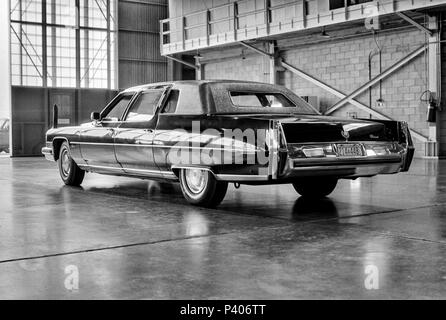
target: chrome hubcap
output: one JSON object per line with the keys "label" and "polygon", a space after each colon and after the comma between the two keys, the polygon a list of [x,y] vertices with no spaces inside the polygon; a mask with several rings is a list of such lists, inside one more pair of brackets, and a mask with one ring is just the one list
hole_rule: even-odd
{"label": "chrome hubcap", "polygon": [[65,176],[67,176],[69,174],[70,168],[70,160],[69,155],[67,149],[63,150],[63,151],[61,155],[61,168],[64,175]]}
{"label": "chrome hubcap", "polygon": [[197,194],[201,193],[205,188],[207,183],[208,176],[204,170],[196,169],[187,169],[185,173],[185,177],[187,185],[189,189],[192,193]]}

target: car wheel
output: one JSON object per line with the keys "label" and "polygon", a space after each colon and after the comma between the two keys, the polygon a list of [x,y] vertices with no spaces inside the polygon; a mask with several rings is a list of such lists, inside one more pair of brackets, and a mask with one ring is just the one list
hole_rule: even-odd
{"label": "car wheel", "polygon": [[297,181],[293,183],[294,189],[301,195],[305,197],[312,198],[322,198],[332,193],[335,188],[337,184],[338,179],[332,178],[327,178],[311,177],[313,178],[308,178]]}
{"label": "car wheel", "polygon": [[217,181],[212,173],[208,170],[196,169],[190,168],[192,169],[181,169],[179,177],[182,192],[187,201],[192,204],[207,207],[213,207],[218,205],[224,198],[226,194],[228,186],[228,182]]}
{"label": "car wheel", "polygon": [[71,186],[80,186],[83,180],[85,175],[85,171],[79,168],[71,157],[69,145],[66,141],[61,145],[60,149],[58,161],[59,172],[62,179],[65,184]]}

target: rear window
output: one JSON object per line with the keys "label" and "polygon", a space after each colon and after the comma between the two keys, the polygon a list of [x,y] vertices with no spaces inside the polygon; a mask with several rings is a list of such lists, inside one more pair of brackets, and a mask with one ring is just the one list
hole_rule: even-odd
{"label": "rear window", "polygon": [[296,106],[294,103],[281,93],[277,93],[251,92],[241,92],[231,91],[230,95],[232,103],[237,107],[250,108],[263,108],[261,107],[270,108],[295,108]]}

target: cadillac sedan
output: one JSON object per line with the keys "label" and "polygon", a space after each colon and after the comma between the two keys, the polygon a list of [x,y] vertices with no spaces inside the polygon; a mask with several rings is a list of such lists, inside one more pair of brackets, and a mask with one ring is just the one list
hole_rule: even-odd
{"label": "cadillac sedan", "polygon": [[300,195],[311,198],[325,197],[334,190],[339,179],[355,179],[359,177],[370,177],[380,174],[393,174],[408,170],[415,152],[407,123],[400,121],[345,119],[323,116],[302,99],[284,87],[260,83],[235,81],[180,81],[176,82],[150,84],[127,89],[116,96],[102,111],[92,113],[91,122],[73,127],[58,127],[56,106],[54,114],[54,125],[46,134],[46,145],[42,151],[48,160],[56,161],[63,181],[67,185],[80,186],[86,172],[150,179],[179,181],[184,196],[189,203],[204,206],[216,206],[222,201],[227,191],[228,183],[257,185],[290,183]]}

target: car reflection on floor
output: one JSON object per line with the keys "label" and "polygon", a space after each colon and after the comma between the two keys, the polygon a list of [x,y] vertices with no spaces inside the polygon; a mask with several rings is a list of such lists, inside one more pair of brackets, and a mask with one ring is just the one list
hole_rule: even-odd
{"label": "car reflection on floor", "polygon": [[[350,298],[410,298],[423,297],[440,298],[446,296],[446,286],[444,282],[446,261],[446,218],[444,214],[446,161],[416,160],[410,173],[341,182],[333,195],[319,201],[299,197],[290,185],[229,187],[227,198],[217,208],[211,209],[191,206],[184,200],[178,185],[117,177],[88,174],[82,188],[63,187],[53,165],[40,158],[1,158],[0,163],[0,202],[2,206],[0,213],[0,298],[146,298],[155,299],[184,298],[204,299]],[[65,268],[73,265],[79,268],[81,280],[79,290],[73,293],[64,288]],[[372,267],[379,271],[379,290],[369,290],[364,285],[365,271]]]}

